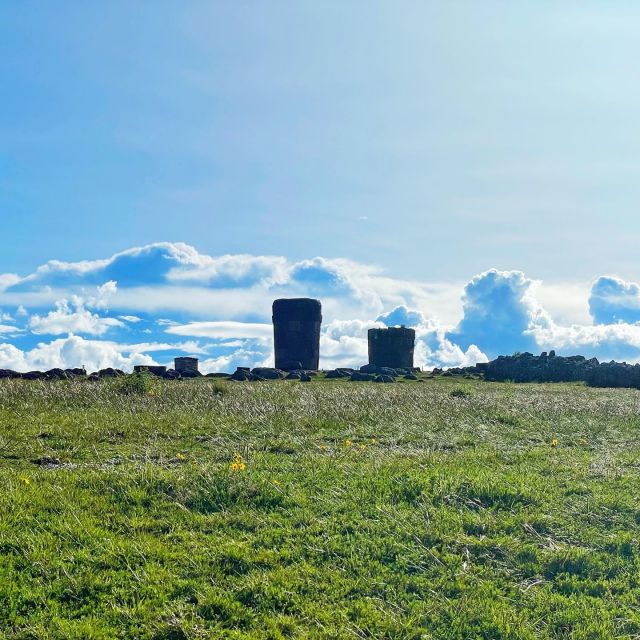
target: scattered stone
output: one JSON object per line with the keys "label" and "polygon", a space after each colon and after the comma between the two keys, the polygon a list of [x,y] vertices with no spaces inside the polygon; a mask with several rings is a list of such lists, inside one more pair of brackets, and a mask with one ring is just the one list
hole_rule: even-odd
{"label": "scattered stone", "polygon": [[259,378],[265,380],[281,379],[285,377],[286,373],[278,368],[259,367],[251,370],[251,375],[256,378]]}
{"label": "scattered stone", "polygon": [[351,375],[350,380],[352,382],[363,382],[372,381],[377,377],[374,374],[358,372],[355,372]]}
{"label": "scattered stone", "polygon": [[126,375],[124,372],[118,369],[110,368],[106,368],[99,371],[95,374],[102,378],[111,378],[122,377]]}
{"label": "scattered stone", "polygon": [[393,383],[395,382],[395,378],[393,376],[387,375],[378,375],[374,378],[373,382],[380,383]]}
{"label": "scattered stone", "polygon": [[404,379],[409,380],[418,380],[418,377],[414,374],[407,374],[403,376]]}
{"label": "scattered stone", "polygon": [[133,367],[135,373],[141,373],[146,372],[152,375],[159,377],[164,377],[167,371],[167,366],[143,365],[137,365]]}

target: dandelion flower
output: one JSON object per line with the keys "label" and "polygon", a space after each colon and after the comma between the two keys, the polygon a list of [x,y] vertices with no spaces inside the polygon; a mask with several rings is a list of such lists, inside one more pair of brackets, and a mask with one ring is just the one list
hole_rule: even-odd
{"label": "dandelion flower", "polygon": [[370,440],[370,443],[373,445],[375,445],[377,442],[376,438],[374,437],[373,436]]}
{"label": "dandelion flower", "polygon": [[178,461],[185,461],[187,458],[184,454],[180,453],[178,453],[175,455],[175,459]]}
{"label": "dandelion flower", "polygon": [[246,464],[240,454],[236,453],[230,466],[231,470],[235,472],[244,471],[246,468]]}
{"label": "dandelion flower", "polygon": [[360,444],[360,446],[359,447],[361,451],[363,451],[367,449],[367,445],[365,444]]}
{"label": "dandelion flower", "polygon": [[24,485],[29,485],[31,484],[31,480],[27,477],[21,477],[20,480]]}
{"label": "dandelion flower", "polygon": [[556,447],[559,445],[559,441],[557,438],[553,438],[550,443],[552,447]]}
{"label": "dandelion flower", "polygon": [[345,442],[345,446],[347,447],[351,447],[353,443],[352,440],[348,439],[346,439]]}

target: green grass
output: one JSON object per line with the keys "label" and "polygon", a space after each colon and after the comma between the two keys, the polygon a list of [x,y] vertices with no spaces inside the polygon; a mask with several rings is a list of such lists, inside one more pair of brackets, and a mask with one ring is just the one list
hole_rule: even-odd
{"label": "green grass", "polygon": [[[559,639],[640,638],[640,394],[633,390],[590,389],[575,385],[515,385],[436,379],[387,385],[335,381],[242,383],[211,381],[159,383],[134,392],[120,383],[1,381],[0,398],[0,638],[154,639],[211,638]],[[238,453],[247,467],[231,468]]]}

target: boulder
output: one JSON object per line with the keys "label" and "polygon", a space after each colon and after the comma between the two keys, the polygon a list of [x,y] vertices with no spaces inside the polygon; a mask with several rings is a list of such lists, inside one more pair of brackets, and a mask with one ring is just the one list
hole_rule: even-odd
{"label": "boulder", "polygon": [[374,374],[358,372],[355,372],[351,375],[350,380],[352,382],[362,382],[373,381],[376,377]]}
{"label": "boulder", "polygon": [[124,372],[118,369],[110,368],[105,368],[97,372],[97,375],[102,378],[111,378],[122,377],[126,375]]}
{"label": "boulder", "polygon": [[378,383],[393,383],[395,382],[395,378],[393,376],[387,375],[378,375],[374,378],[373,382]]}
{"label": "boulder", "polygon": [[255,377],[264,380],[283,379],[286,375],[284,371],[275,368],[263,367],[259,367],[251,370],[251,374]]}
{"label": "boulder", "polygon": [[162,378],[168,380],[180,380],[182,377],[180,373],[174,369],[168,369],[162,374]]}
{"label": "boulder", "polygon": [[15,379],[20,378],[23,376],[19,373],[11,370],[4,369],[0,369],[0,379]]}
{"label": "boulder", "polygon": [[42,372],[38,371],[29,371],[31,372],[24,373],[20,376],[24,379],[27,380],[42,380],[46,379],[46,374]]}
{"label": "boulder", "polygon": [[230,376],[230,380],[239,381],[247,381],[251,379],[251,374],[249,369],[242,367],[238,367],[236,371]]}

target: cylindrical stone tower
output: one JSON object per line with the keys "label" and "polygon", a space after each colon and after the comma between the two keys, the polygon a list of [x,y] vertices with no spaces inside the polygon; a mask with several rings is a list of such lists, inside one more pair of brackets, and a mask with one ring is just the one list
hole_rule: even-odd
{"label": "cylindrical stone tower", "polygon": [[274,301],[273,310],[275,364],[276,368],[287,371],[298,369],[317,370],[319,366],[319,353],[320,331],[322,319],[320,300],[306,298],[280,299]]}
{"label": "cylindrical stone tower", "polygon": [[413,368],[415,330],[403,326],[380,329],[374,328],[368,330],[368,342],[369,364],[381,367],[398,368]]}
{"label": "cylindrical stone tower", "polygon": [[198,366],[199,362],[198,358],[188,357],[176,357],[174,360],[174,366],[176,371],[184,377],[195,377],[199,376]]}

